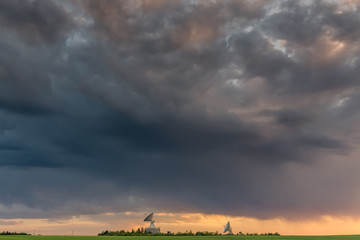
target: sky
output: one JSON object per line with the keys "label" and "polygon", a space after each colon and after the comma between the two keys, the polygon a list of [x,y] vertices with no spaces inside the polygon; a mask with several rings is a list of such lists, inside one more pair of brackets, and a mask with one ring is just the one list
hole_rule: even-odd
{"label": "sky", "polygon": [[155,212],[156,224],[164,231],[220,231],[229,219],[235,232],[279,232],[283,234],[360,234],[360,152],[358,148],[360,139],[360,57],[360,2],[355,0],[331,1],[274,1],[128,0],[124,1],[56,0],[0,0],[0,230],[24,231],[45,234],[96,234],[106,229],[119,230],[146,226],[142,221],[146,213]]}

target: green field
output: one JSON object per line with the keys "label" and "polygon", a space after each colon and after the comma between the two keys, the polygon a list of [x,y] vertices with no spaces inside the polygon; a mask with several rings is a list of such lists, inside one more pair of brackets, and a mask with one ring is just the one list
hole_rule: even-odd
{"label": "green field", "polygon": [[360,240],[360,235],[339,235],[335,236],[169,236],[171,237],[165,236],[118,236],[114,237],[106,236],[98,237],[100,236],[0,236],[0,240],[183,240],[181,239],[190,240],[246,240],[302,240]]}

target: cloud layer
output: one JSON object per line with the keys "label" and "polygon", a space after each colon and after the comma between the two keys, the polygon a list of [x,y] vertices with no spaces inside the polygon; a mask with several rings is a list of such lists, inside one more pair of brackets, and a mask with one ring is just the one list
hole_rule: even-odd
{"label": "cloud layer", "polygon": [[154,210],[168,212],[194,212],[224,214],[262,218],[300,218],[324,215],[358,215],[360,211],[357,203],[360,199],[357,173],[359,168],[357,148],[358,143],[360,86],[359,9],[357,3],[318,1],[303,3],[292,1],[110,1],[20,1],[8,0],[0,3],[0,160],[0,185],[3,193],[0,199],[0,217],[7,218],[61,217],[109,212]]}

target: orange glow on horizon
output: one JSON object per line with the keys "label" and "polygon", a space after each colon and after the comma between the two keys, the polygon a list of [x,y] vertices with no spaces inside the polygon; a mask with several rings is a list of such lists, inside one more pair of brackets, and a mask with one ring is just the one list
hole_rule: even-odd
{"label": "orange glow on horizon", "polygon": [[[257,233],[278,232],[283,235],[341,235],[356,234],[360,233],[360,218],[346,217],[338,217],[324,216],[314,220],[291,221],[279,218],[264,220],[245,217],[232,217],[223,215],[219,215],[195,213],[155,213],[156,226],[161,228],[161,232],[167,232],[204,231],[221,232],[227,221],[230,221],[234,233],[242,232],[245,233]],[[125,213],[110,213],[73,217],[69,219],[16,219],[12,220],[6,219],[0,220],[0,228],[5,231],[9,231],[26,232],[32,234],[35,229],[35,234],[50,235],[71,235],[73,231],[75,235],[95,235],[104,230],[130,230],[148,226],[143,221],[143,213],[129,212]]]}

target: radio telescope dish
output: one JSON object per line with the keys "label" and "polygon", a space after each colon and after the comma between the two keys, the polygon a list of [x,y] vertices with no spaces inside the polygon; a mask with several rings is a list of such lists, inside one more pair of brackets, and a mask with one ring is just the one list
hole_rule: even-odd
{"label": "radio telescope dish", "polygon": [[160,228],[155,227],[154,222],[155,224],[155,220],[153,220],[153,213],[149,214],[144,220],[146,222],[151,222],[149,227],[144,229],[146,230],[145,231],[149,233],[156,234],[156,233],[160,233]]}
{"label": "radio telescope dish", "polygon": [[233,234],[232,231],[232,229],[230,225],[230,222],[228,221],[224,229],[223,233],[229,232],[227,233],[232,234]]}
{"label": "radio telescope dish", "polygon": [[153,213],[149,214],[144,220],[146,222],[152,222],[153,220]]}

